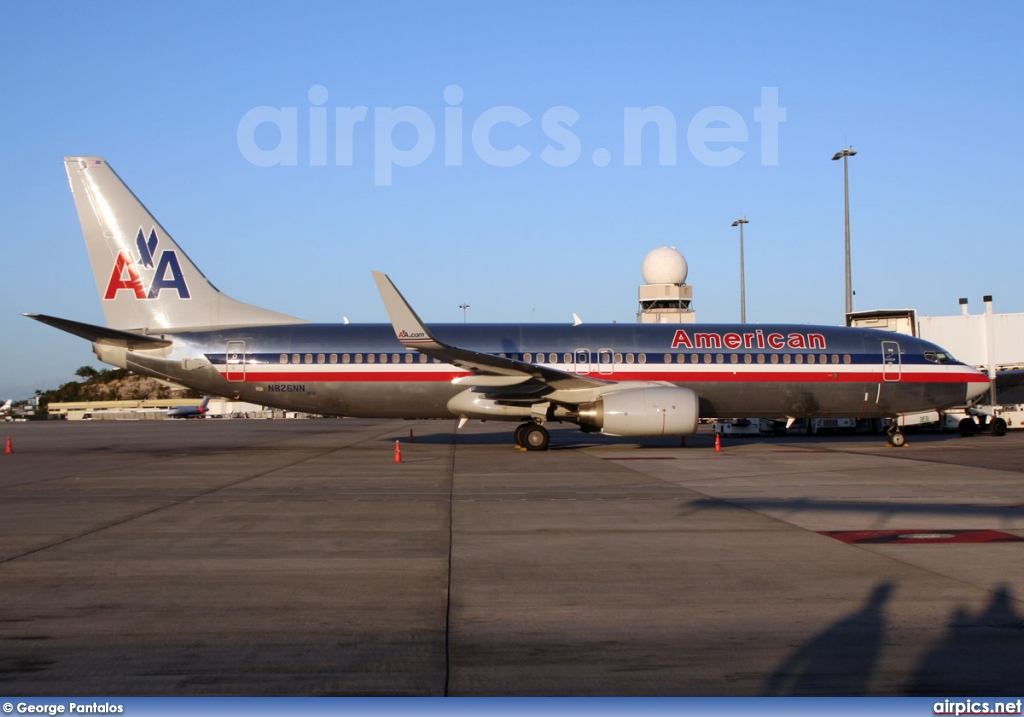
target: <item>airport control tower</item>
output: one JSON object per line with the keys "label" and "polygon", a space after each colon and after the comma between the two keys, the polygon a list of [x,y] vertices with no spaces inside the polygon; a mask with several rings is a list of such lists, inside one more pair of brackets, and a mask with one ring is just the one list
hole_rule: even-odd
{"label": "airport control tower", "polygon": [[674,247],[660,247],[650,252],[643,261],[642,274],[645,284],[639,287],[639,305],[637,319],[639,323],[694,323],[696,319],[692,305],[692,286],[685,284],[688,270],[687,262],[681,253]]}

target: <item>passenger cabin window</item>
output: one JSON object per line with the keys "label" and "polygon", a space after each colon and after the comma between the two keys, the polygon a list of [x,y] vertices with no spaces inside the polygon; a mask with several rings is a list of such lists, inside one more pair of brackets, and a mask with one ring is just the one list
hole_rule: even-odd
{"label": "passenger cabin window", "polygon": [[314,361],[313,360],[312,354],[305,354],[304,359],[305,364],[310,364]]}
{"label": "passenger cabin window", "polygon": [[288,355],[286,354],[280,354],[279,359],[279,363],[283,364],[287,364],[288,362]]}
{"label": "passenger cabin window", "polygon": [[297,364],[300,363],[300,358],[299,354],[293,354],[292,356],[291,363]]}
{"label": "passenger cabin window", "polygon": [[324,364],[326,360],[326,358],[325,354],[318,354],[317,357],[317,363],[320,364]]}

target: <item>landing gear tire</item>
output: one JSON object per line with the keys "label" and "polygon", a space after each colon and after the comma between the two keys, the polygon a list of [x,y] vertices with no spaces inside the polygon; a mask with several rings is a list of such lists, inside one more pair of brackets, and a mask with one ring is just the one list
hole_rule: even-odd
{"label": "landing gear tire", "polygon": [[975,435],[977,428],[976,422],[971,417],[965,417],[958,423],[958,429],[961,436],[968,437]]}
{"label": "landing gear tire", "polygon": [[543,451],[548,449],[550,437],[548,432],[542,425],[531,423],[518,426],[515,433],[516,444],[529,451]]}
{"label": "landing gear tire", "polygon": [[906,446],[906,440],[904,434],[899,431],[894,431],[888,435],[888,442],[891,446],[899,448]]}
{"label": "landing gear tire", "polygon": [[1007,432],[1007,425],[1006,420],[1000,417],[996,417],[991,422],[991,435],[998,437],[1005,436]]}

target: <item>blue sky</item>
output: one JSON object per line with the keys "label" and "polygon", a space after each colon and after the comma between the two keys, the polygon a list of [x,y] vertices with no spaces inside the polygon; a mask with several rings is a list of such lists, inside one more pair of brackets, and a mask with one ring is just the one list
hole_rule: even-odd
{"label": "blue sky", "polygon": [[[997,313],[1024,311],[1017,215],[1023,184],[1019,133],[1024,111],[1024,67],[1016,40],[1024,13],[1020,3],[694,3],[64,3],[5,4],[0,59],[4,167],[0,176],[3,216],[0,300],[0,398],[23,397],[69,380],[81,364],[99,365],[86,342],[23,318],[34,311],[102,325],[102,312],[61,160],[64,155],[103,155],[218,288],[236,298],[316,321],[385,322],[369,271],[386,270],[427,322],[461,321],[464,302],[471,322],[570,321],[574,311],[587,322],[634,321],[641,262],[651,248],[674,245],[686,256],[699,321],[739,321],[739,241],[732,222],[744,213],[747,321],[841,324],[844,302],[842,166],[830,157],[849,144],[859,152],[850,162],[852,260],[857,309],[914,307],[923,315],[955,315],[962,295],[980,313],[982,294],[994,294]],[[654,108],[675,121],[675,159],[663,164],[656,125],[639,135],[639,162],[627,162],[627,108]],[[238,128],[260,108],[296,113],[294,164],[257,165],[252,153],[274,159],[288,130],[265,122],[246,134]],[[765,91],[775,91],[786,119],[777,123],[777,162],[757,114]],[[366,119],[338,132],[337,109],[366,107]],[[492,125],[482,152],[473,140],[474,126],[519,117]],[[326,134],[309,130],[313,108],[326,109]],[[421,120],[385,132],[404,106]],[[579,115],[572,125],[545,127],[543,117],[563,117]],[[351,164],[338,163],[337,148],[350,141]],[[423,138],[423,117],[436,132],[432,146]],[[494,166],[519,146],[515,166]],[[461,133],[446,110],[462,112]],[[390,167],[390,185],[380,182],[381,166]]]}

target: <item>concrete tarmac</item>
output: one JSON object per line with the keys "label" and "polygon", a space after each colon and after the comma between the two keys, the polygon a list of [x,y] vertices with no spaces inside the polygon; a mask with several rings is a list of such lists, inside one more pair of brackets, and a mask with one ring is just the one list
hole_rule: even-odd
{"label": "concrete tarmac", "polygon": [[[709,432],[688,439],[610,440],[555,427],[549,453],[524,453],[512,448],[511,424],[389,421],[345,420],[284,421],[58,422],[0,425],[0,440],[11,435],[14,454],[0,454],[0,692],[28,696],[237,695],[988,695],[1023,696],[1024,672],[1024,430],[1001,438],[950,434],[910,436],[906,449],[891,449],[881,437],[728,439],[717,454]],[[401,440],[402,464],[393,462],[395,440]]]}

